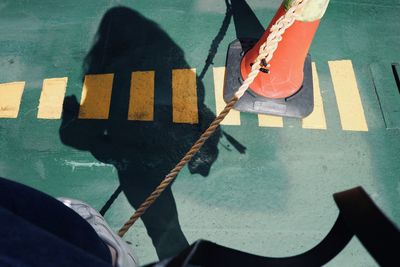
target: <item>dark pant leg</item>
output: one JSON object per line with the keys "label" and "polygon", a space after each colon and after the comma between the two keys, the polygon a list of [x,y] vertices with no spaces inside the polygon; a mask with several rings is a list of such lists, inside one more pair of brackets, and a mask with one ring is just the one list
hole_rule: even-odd
{"label": "dark pant leg", "polygon": [[[89,224],[85,220],[72,210],[57,200],[49,196],[34,189],[12,181],[0,178],[0,207],[7,210],[33,225],[41,229],[50,233],[58,238],[75,246],[92,255],[101,259],[106,262],[111,262],[111,256],[108,248]],[[1,228],[3,221],[0,221]]]}
{"label": "dark pant leg", "polygon": [[6,209],[0,207],[0,266],[9,267],[29,266],[32,267],[51,267],[55,266],[62,267],[67,267],[71,266],[78,267],[111,267],[111,264],[59,238],[37,226],[30,223]]}
{"label": "dark pant leg", "polygon": [[159,258],[160,259],[164,259],[175,255],[189,246],[188,242],[180,226],[176,204],[172,193],[171,188],[167,188],[156,202],[147,211],[141,218],[144,223],[148,233],[152,240]]}
{"label": "dark pant leg", "polygon": [[[189,246],[188,242],[185,237],[180,226],[175,200],[170,187],[169,186],[161,195],[152,205],[141,218],[152,241],[156,250],[159,259],[163,259],[174,255]],[[138,209],[140,205],[149,195],[159,183],[157,179],[144,175],[142,176],[146,179],[128,179],[135,176],[131,174],[120,173],[120,176],[122,189],[131,205],[136,209]]]}

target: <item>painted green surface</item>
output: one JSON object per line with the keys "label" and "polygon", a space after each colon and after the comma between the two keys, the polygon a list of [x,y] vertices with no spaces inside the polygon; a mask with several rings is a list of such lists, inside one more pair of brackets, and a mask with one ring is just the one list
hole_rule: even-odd
{"label": "painted green surface", "polygon": [[[338,211],[332,198],[332,193],[362,185],[380,208],[399,226],[400,222],[400,133],[398,129],[387,130],[373,82],[370,65],[379,62],[400,62],[400,22],[397,18],[400,11],[400,1],[332,1],[329,6],[310,51],[318,69],[328,128],[324,131],[302,129],[298,120],[285,119],[285,128],[279,129],[258,127],[256,115],[242,114],[242,126],[224,126],[222,129],[246,147],[244,155],[235,150],[225,137],[220,138],[218,146],[219,153],[207,176],[191,174],[186,167],[171,188],[179,216],[180,229],[176,224],[171,226],[176,237],[159,241],[158,253],[162,254],[183,244],[181,231],[189,244],[201,238],[260,255],[285,256],[300,253],[316,245],[327,233],[335,221]],[[8,0],[0,2],[0,82],[27,81],[18,119],[0,119],[0,175],[34,187],[55,196],[63,196],[82,199],[100,210],[121,183],[128,183],[104,216],[116,231],[134,210],[128,200],[138,200],[138,194],[150,189],[148,181],[154,181],[188,144],[192,137],[179,127],[170,126],[175,139],[164,148],[156,138],[157,133],[147,132],[156,144],[136,153],[145,153],[152,160],[142,161],[132,156],[133,151],[123,148],[118,162],[106,163],[91,153],[65,145],[60,141],[59,130],[62,120],[37,120],[36,115],[43,78],[69,77],[67,95],[75,95],[80,98],[85,58],[96,41],[95,36],[104,15],[111,7],[122,5],[136,11],[146,18],[146,23],[155,22],[161,28],[154,33],[168,49],[158,51],[159,61],[155,60],[152,49],[160,47],[160,43],[132,53],[148,53],[145,58],[153,61],[126,63],[123,58],[131,59],[129,54],[114,55],[117,59],[98,71],[125,71],[117,68],[128,64],[132,69],[155,70],[161,73],[158,87],[168,89],[170,68],[196,68],[198,75],[203,68],[212,42],[220,29],[226,11],[225,1],[205,0],[136,1],[132,0],[61,1],[49,0],[38,1]],[[327,60],[352,59],[369,128],[369,132],[343,132],[341,127]],[[343,252],[327,266],[377,266],[357,239],[353,239]],[[143,264],[157,259],[156,251],[143,225],[140,221],[127,235]],[[281,1],[248,0],[249,5],[266,27]],[[226,47],[236,36],[232,19],[211,66],[219,67],[225,65]],[[212,71],[211,67],[199,83],[204,85],[204,104],[215,111]],[[140,44],[142,29],[133,21],[119,26]],[[131,179],[145,185],[143,189],[129,186]],[[157,215],[152,221],[166,226]],[[121,172],[133,177],[118,178]],[[124,156],[128,160],[127,166],[123,165]]]}

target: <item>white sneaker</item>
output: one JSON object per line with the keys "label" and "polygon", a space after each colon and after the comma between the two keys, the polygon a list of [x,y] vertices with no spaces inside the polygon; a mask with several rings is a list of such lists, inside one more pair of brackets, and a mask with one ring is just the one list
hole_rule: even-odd
{"label": "white sneaker", "polygon": [[135,267],[139,266],[139,262],[133,252],[125,241],[124,241],[116,234],[113,231],[108,225],[103,217],[94,209],[86,203],[78,200],[70,199],[60,197],[62,198],[56,198],[60,201],[65,205],[73,210],[77,213],[89,223],[104,242],[111,247],[114,248],[117,254],[116,261],[116,267]]}

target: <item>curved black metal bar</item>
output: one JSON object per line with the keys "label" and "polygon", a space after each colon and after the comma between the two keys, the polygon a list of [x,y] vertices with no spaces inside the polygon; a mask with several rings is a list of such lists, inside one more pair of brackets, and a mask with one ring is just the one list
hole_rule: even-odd
{"label": "curved black metal bar", "polygon": [[255,267],[259,266],[290,267],[308,266],[307,267],[321,266],[327,263],[342,251],[355,234],[361,242],[381,266],[392,266],[397,261],[400,244],[400,232],[396,227],[378,208],[361,187],[357,187],[346,191],[334,194],[335,201],[339,208],[340,212],[336,221],[332,228],[325,238],[317,245],[313,248],[301,254],[295,256],[278,258],[258,256],[218,245],[209,241],[199,240],[181,253],[177,257],[165,260],[155,265],[149,265],[156,267],[172,267],[199,266],[216,267],[227,266],[231,267],[240,266],[250,266]]}
{"label": "curved black metal bar", "polygon": [[345,220],[347,226],[357,237],[375,260],[382,266],[398,266],[399,262],[400,244],[400,231],[382,212],[376,205],[361,186],[346,191],[334,194],[334,199],[341,213]]}
{"label": "curved black metal bar", "polygon": [[[339,214],[338,218],[328,235],[316,246],[310,250],[304,253],[295,256],[279,258],[267,257],[263,257],[250,254],[221,246],[211,242],[201,240],[195,243],[182,264],[167,266],[186,266],[185,263],[190,263],[195,265],[212,267],[217,266],[275,266],[280,267],[317,266],[321,266],[327,263],[343,250],[343,249],[349,242],[353,235],[346,226],[343,216]],[[196,250],[196,254],[192,252]]]}

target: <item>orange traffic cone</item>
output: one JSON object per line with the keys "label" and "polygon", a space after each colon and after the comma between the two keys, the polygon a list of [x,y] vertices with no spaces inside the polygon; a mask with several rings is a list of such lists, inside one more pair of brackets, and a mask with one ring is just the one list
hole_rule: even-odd
{"label": "orange traffic cone", "polygon": [[[286,30],[281,41],[270,62],[265,62],[265,67],[260,68],[260,72],[245,94],[238,102],[235,106],[235,109],[248,112],[303,118],[310,114],[313,109],[313,94],[311,64],[311,59],[307,54],[327,4],[329,0],[318,0],[320,3],[325,2],[326,4],[320,4],[319,17],[310,21],[304,21],[296,20],[292,26]],[[240,86],[242,81],[246,79],[251,70],[252,64],[259,54],[259,48],[267,39],[271,28],[280,17],[286,13],[286,3],[291,1],[284,1],[278,10],[267,29],[259,40],[249,39],[243,39],[237,40],[231,43],[228,51],[227,64],[226,86],[224,92],[224,97],[225,101],[229,101],[233,95]],[[314,13],[316,9],[314,5]]]}

